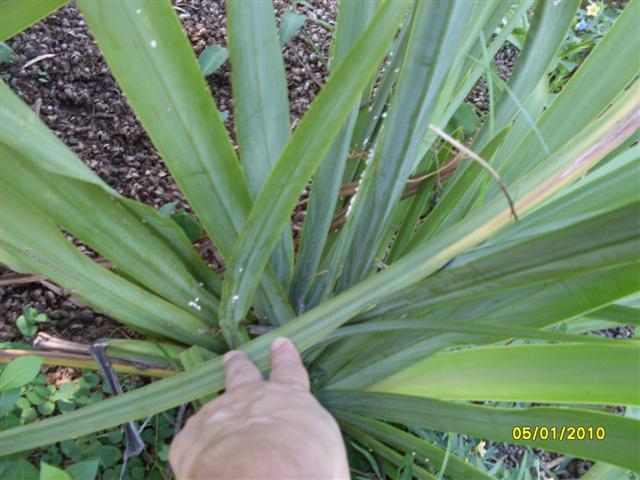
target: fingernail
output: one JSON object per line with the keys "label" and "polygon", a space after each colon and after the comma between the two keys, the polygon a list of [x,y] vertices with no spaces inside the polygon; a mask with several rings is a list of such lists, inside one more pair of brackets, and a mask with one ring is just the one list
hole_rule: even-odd
{"label": "fingernail", "polygon": [[272,351],[279,349],[281,347],[286,344],[290,342],[286,337],[277,337],[273,342],[271,347]]}
{"label": "fingernail", "polygon": [[223,358],[223,362],[226,364],[229,361],[236,355],[240,352],[233,350],[231,350],[224,354]]}

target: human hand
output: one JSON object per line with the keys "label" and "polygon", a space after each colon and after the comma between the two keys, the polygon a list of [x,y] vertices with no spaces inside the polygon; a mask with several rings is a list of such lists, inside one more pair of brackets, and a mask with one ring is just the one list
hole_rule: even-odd
{"label": "human hand", "polygon": [[336,421],[310,393],[309,378],[296,348],[290,340],[280,337],[273,342],[270,357],[271,372],[269,381],[264,381],[261,373],[245,354],[239,351],[228,352],[224,358],[226,392],[205,405],[196,415],[192,416],[173,442],[170,451],[170,464],[178,479],[233,479],[252,480],[275,479],[279,480],[296,479],[349,479],[349,473],[345,447]]}

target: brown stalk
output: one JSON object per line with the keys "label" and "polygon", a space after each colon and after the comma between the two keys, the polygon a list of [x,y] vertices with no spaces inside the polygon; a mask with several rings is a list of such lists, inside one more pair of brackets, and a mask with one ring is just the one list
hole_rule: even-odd
{"label": "brown stalk", "polygon": [[[44,358],[44,364],[50,366],[58,366],[83,369],[99,370],[98,366],[90,355],[53,351],[14,349],[0,350],[0,364],[5,364],[16,358],[31,355],[35,355]],[[166,377],[175,374],[174,370],[153,367],[147,368],[141,368],[137,365],[132,364],[118,360],[112,358],[112,365],[115,371],[135,375],[151,377]]]}
{"label": "brown stalk", "polygon": [[518,218],[513,200],[507,189],[507,184],[502,179],[494,168],[485,160],[480,157],[480,156],[436,126],[430,124],[429,129],[448,142],[464,154],[478,163],[483,169],[487,170],[498,184],[503,192],[509,205],[513,217],[517,220]]}

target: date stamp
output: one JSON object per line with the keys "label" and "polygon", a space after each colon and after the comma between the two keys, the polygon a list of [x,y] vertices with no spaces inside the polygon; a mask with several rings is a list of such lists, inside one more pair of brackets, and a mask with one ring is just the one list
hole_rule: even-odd
{"label": "date stamp", "polygon": [[606,429],[602,426],[592,427],[563,425],[561,426],[514,426],[511,431],[513,440],[548,440],[571,441],[601,441],[605,439],[606,435]]}

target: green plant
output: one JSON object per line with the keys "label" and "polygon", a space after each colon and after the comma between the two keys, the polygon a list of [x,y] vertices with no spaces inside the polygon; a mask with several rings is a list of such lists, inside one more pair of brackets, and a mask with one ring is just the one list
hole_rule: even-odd
{"label": "green plant", "polygon": [[47,318],[46,314],[42,313],[38,313],[36,309],[32,307],[28,307],[24,309],[23,314],[19,316],[16,320],[16,325],[22,335],[27,336],[32,336],[36,334],[38,329],[36,324],[39,323],[46,322]]}
{"label": "green plant", "polygon": [[[198,63],[204,75],[208,76],[218,71],[227,60],[229,56],[229,52],[226,48],[216,44],[213,44],[204,49],[198,57]],[[284,12],[279,29],[279,36],[280,44],[283,46],[298,33],[304,24],[309,18],[305,15],[299,13],[293,9]]]}
{"label": "green plant", "polygon": [[[151,208],[116,194],[64,146],[4,84],[2,88],[3,221],[0,230],[2,262],[17,270],[39,272],[74,292],[83,302],[164,343],[161,350],[187,371],[60,416],[1,432],[5,453],[13,453],[105,429],[211,395],[223,387],[221,352],[239,347],[265,370],[269,345],[277,335],[289,336],[303,350],[316,395],[337,417],[346,434],[394,466],[418,478],[488,478],[488,474],[402,427],[423,428],[543,448],[632,470],[638,469],[639,420],[602,411],[601,405],[639,405],[638,342],[600,338],[586,333],[613,324],[637,324],[638,258],[638,137],[640,92],[637,87],[639,37],[634,33],[640,4],[632,1],[564,88],[549,99],[548,75],[578,8],[578,1],[527,1],[341,2],[328,80],[294,132],[290,132],[285,75],[272,6],[269,2],[228,2],[228,33],[239,160],[169,1],[101,2],[78,0],[78,5],[119,84],[205,230],[228,264],[223,280],[203,263],[179,225]],[[536,10],[515,70],[506,85],[497,84],[485,124],[468,139],[456,129],[443,132],[480,76],[490,70],[488,62],[532,6]],[[602,426],[607,435],[600,441],[513,436],[514,426]],[[290,216],[311,177],[311,193],[297,248],[292,240]],[[60,233],[63,228],[118,266],[110,271],[83,255]],[[49,12],[32,7],[29,18],[2,29],[0,41]],[[534,402],[539,406],[496,407],[487,401]],[[18,3],[1,3],[3,18],[24,18],[3,10],[24,8]],[[150,356],[160,343],[130,342]],[[500,174],[498,183],[481,164],[484,160]]]}
{"label": "green plant", "polygon": [[[4,429],[35,422],[41,418],[70,411],[103,401],[111,392],[107,384],[102,385],[98,375],[89,371],[82,371],[77,378],[62,380],[58,384],[48,383],[45,375],[38,373],[43,358],[31,356],[16,358],[6,366],[1,376],[21,379],[18,383],[14,380],[9,391],[0,392],[0,422]],[[105,480],[120,478],[125,441],[121,428],[116,428],[53,444],[37,452],[37,460],[41,463],[39,471],[29,460],[36,452],[3,458],[0,462],[0,477],[30,480],[38,477],[47,479],[62,469],[73,480],[92,480],[98,476]],[[146,478],[161,479],[169,474],[167,464],[168,442],[175,432],[176,411],[172,410],[150,418],[140,434],[148,447],[142,456],[130,458],[125,467],[125,478],[134,480]],[[135,388],[136,383],[123,376],[126,388]],[[11,374],[17,369],[19,376]]]}
{"label": "green plant", "polygon": [[555,91],[561,88],[567,81],[586,56],[600,41],[622,11],[622,8],[611,8],[603,2],[591,2],[584,8],[579,8],[574,28],[570,29],[558,55],[557,66],[551,77],[550,91]]}
{"label": "green plant", "polygon": [[0,42],[0,63],[10,63],[13,55],[13,50],[7,45],[3,42]]}

